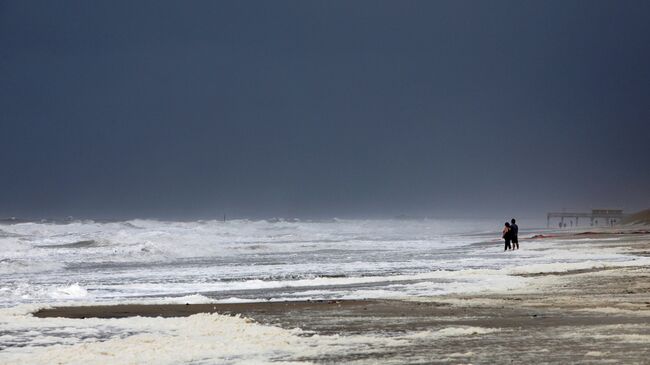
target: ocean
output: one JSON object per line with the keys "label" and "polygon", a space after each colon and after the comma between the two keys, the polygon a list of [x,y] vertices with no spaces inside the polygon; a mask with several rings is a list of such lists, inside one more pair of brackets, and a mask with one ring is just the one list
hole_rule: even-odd
{"label": "ocean", "polygon": [[[525,286],[528,279],[518,274],[589,268],[605,264],[624,265],[631,260],[631,256],[607,249],[589,250],[589,238],[584,238],[585,245],[569,245],[561,240],[524,240],[519,251],[504,252],[500,233],[503,222],[494,220],[334,220],[325,221],[245,220],[180,222],[148,220],[116,222],[77,221],[64,223],[31,222],[0,225],[0,360],[19,363],[27,357],[37,363],[40,355],[45,364],[58,353],[65,362],[94,363],[101,352],[132,348],[144,357],[147,352],[160,363],[202,363],[196,359],[234,364],[291,358],[295,352],[312,352],[332,339],[321,338],[317,344],[304,342],[315,339],[284,329],[247,322],[242,318],[208,314],[183,318],[146,318],[102,320],[36,319],[28,313],[44,306],[131,303],[202,303],[337,299],[391,299],[422,300],[444,294],[516,289]],[[520,239],[547,231],[534,222],[520,222]],[[218,349],[202,346],[205,337],[218,336],[223,343],[234,342],[229,346]],[[173,339],[182,336],[195,339],[184,345],[191,356],[177,349]],[[165,356],[155,350],[163,343],[171,350]],[[254,336],[254,344],[245,336]],[[282,346],[274,342],[283,338]]]}

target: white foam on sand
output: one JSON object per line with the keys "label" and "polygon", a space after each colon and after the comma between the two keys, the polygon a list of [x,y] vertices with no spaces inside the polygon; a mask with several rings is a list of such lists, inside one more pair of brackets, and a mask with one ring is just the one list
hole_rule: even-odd
{"label": "white foam on sand", "polygon": [[501,330],[497,328],[489,328],[468,326],[466,327],[449,327],[445,328],[435,331],[423,331],[407,334],[409,335],[402,336],[402,338],[407,339],[425,339],[449,337],[468,336],[473,336],[497,332]]}
{"label": "white foam on sand", "polygon": [[614,315],[639,316],[649,316],[645,311],[625,309],[612,307],[593,307],[595,308],[590,308],[578,309],[582,312],[594,313],[598,313],[610,315]]}
{"label": "white foam on sand", "polygon": [[[603,325],[580,329],[581,328],[573,328],[572,331],[566,331],[558,334],[557,337],[561,339],[566,338],[572,338],[591,339],[603,341],[603,340],[613,344],[617,342],[624,343],[635,343],[644,344],[647,349],[647,344],[650,344],[650,334],[647,333],[647,326],[643,324],[617,324],[615,325]],[[621,333],[622,330],[626,333]]]}
{"label": "white foam on sand", "polygon": [[622,267],[643,266],[650,264],[650,257],[634,257],[623,261],[602,261],[590,260],[578,262],[559,262],[539,264],[520,266],[504,269],[504,272],[510,275],[533,274],[563,272],[567,272],[577,270],[602,269]]}
{"label": "white foam on sand", "polygon": [[[75,364],[129,364],[140,363],[173,364],[206,361],[237,364],[246,363],[264,363],[285,358],[303,345],[300,337],[296,336],[298,331],[288,331],[276,327],[259,325],[243,318],[212,314],[199,314],[184,318],[147,318],[137,317],[122,319],[47,320],[34,331],[61,326],[60,330],[68,332],[68,336],[77,336],[78,343],[69,345],[64,342],[47,346],[47,340],[53,341],[52,336],[44,336],[28,346],[4,350],[0,355],[3,364],[50,364],[54,363]],[[82,337],[93,338],[88,341]]]}
{"label": "white foam on sand", "polygon": [[168,364],[191,363],[256,364],[289,362],[293,364],[310,363],[296,360],[322,357],[329,354],[352,353],[374,353],[384,351],[386,347],[403,346],[413,342],[429,341],[454,336],[478,336],[495,332],[499,329],[472,327],[454,327],[392,335],[329,335],[325,336],[309,334],[299,329],[290,330],[256,323],[246,318],[212,314],[200,314],[178,318],[151,318],[137,317],[114,319],[97,319],[35,318],[30,313],[40,308],[32,304],[0,310],[0,324],[7,335],[2,336],[4,349],[0,353],[0,364],[126,364],[145,363]]}

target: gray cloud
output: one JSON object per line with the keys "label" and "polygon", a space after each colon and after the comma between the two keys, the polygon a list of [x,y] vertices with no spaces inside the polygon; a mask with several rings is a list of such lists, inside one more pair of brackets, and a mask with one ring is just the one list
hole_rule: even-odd
{"label": "gray cloud", "polygon": [[155,217],[273,216],[352,216],[533,214],[563,207],[613,206],[633,210],[649,206],[650,124],[650,4],[644,1],[552,1],[538,2],[390,1],[170,2],[7,2],[0,3],[0,111],[1,135],[0,214],[24,216]]}

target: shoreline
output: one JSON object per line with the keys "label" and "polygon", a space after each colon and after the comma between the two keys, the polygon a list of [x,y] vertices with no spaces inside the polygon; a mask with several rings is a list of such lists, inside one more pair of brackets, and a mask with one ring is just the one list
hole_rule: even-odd
{"label": "shoreline", "polygon": [[[132,304],[59,307],[42,309],[32,314],[37,318],[73,318],[186,317],[201,313],[216,313],[231,316],[239,315],[260,324],[278,327],[288,330],[298,328],[309,336],[334,336],[344,342],[357,336],[370,336],[374,338],[395,338],[409,333],[434,335],[440,332],[464,329],[468,334],[460,336],[441,337],[431,341],[412,341],[395,348],[376,348],[370,351],[353,350],[298,357],[296,361],[327,364],[344,363],[544,363],[557,364],[582,362],[597,363],[646,363],[650,355],[650,265],[599,267],[587,269],[516,275],[526,277],[529,283],[522,288],[503,291],[487,291],[470,294],[450,294],[433,297],[416,297],[405,300],[334,300],[201,304]],[[595,247],[606,249],[614,248],[631,255],[650,256],[650,233],[617,234],[623,239],[598,241]],[[582,239],[592,233],[561,237],[569,241]]]}

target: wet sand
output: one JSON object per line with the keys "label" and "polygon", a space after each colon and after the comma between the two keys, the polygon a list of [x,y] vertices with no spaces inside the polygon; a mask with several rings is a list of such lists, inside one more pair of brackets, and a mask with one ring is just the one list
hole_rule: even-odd
{"label": "wet sand", "polygon": [[[418,342],[367,352],[333,353],[315,358],[295,359],[320,363],[411,363],[415,364],[446,363],[456,364],[473,363],[541,363],[556,364],[577,363],[604,364],[609,363],[650,364],[650,266],[620,267],[525,275],[531,282],[527,288],[497,293],[487,292],[468,295],[454,295],[408,300],[270,302],[258,303],[166,305],[130,305],[53,308],[34,313],[38,317],[69,317],[74,318],[97,317],[107,318],[135,316],[184,316],[205,312],[217,312],[223,314],[240,314],[262,323],[288,328],[298,327],[314,334],[338,334],[342,336],[362,334],[395,336],[412,331],[435,331],[451,327],[475,327],[499,329],[495,332],[438,338],[434,341]],[[650,234],[629,234],[619,241],[601,241],[602,247],[619,249],[639,255],[650,255]]]}

